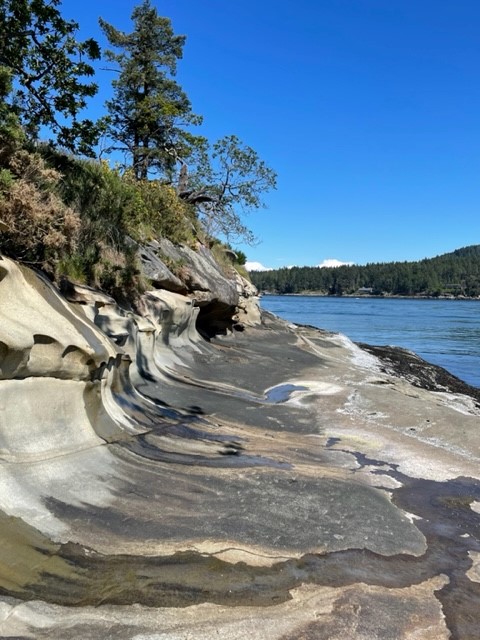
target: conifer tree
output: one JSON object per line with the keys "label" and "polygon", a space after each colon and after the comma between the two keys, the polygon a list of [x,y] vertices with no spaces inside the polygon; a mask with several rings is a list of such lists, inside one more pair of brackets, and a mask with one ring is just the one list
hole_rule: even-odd
{"label": "conifer tree", "polygon": [[126,166],[132,166],[136,179],[146,179],[149,174],[159,174],[171,180],[177,162],[183,162],[191,155],[200,139],[187,131],[190,125],[200,124],[201,118],[193,114],[189,99],[175,79],[178,60],[182,58],[185,36],[175,34],[168,18],[159,16],[149,0],[145,0],[135,7],[131,16],[134,27],[132,33],[124,33],[100,18],[100,24],[111,46],[115,48],[106,52],[107,59],[115,63],[118,76],[113,82],[114,92],[113,98],[106,103],[108,114],[108,136],[113,141],[107,152],[122,151],[127,159]]}

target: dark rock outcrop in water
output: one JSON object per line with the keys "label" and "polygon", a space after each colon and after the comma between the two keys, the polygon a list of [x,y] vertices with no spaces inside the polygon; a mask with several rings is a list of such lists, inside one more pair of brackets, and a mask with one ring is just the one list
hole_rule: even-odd
{"label": "dark rock outcrop in water", "polygon": [[478,401],[476,406],[480,408],[480,389],[471,386],[441,367],[432,364],[426,361],[413,352],[404,348],[389,346],[376,346],[363,343],[357,343],[361,348],[379,358],[382,364],[381,369],[394,375],[398,375],[410,382],[415,386],[432,391],[445,391],[470,396]]}
{"label": "dark rock outcrop in water", "polygon": [[[0,260],[0,637],[66,639],[276,639],[470,639],[479,637],[480,569],[479,401],[471,389],[456,387],[413,355],[389,350],[376,354],[339,335],[287,324],[268,314],[259,315],[253,289],[239,279],[221,295],[222,285],[193,278],[188,295],[159,289],[143,295],[137,313],[117,307],[113,299],[86,287],[66,286],[64,298],[43,277],[6,259]],[[229,308],[231,326],[240,321],[245,330],[214,335],[204,310],[218,298]],[[202,313],[208,342],[196,330]],[[205,296],[202,308],[193,300],[202,289]]]}

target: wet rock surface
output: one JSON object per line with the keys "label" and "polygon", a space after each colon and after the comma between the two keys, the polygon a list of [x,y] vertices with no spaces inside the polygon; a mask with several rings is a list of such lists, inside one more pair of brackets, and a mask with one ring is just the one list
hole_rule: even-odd
{"label": "wet rock surface", "polygon": [[464,382],[441,367],[429,363],[413,352],[399,347],[369,345],[363,343],[359,343],[360,347],[379,358],[382,364],[382,370],[398,375],[411,382],[414,386],[433,391],[444,391],[469,395],[477,401],[477,406],[480,407],[480,389],[471,386]]}
{"label": "wet rock surface", "polygon": [[[404,358],[401,372],[393,363],[398,354],[379,354],[350,342],[343,336],[287,324],[265,313],[261,324],[204,341],[194,329],[199,310],[178,292],[148,292],[137,314],[117,308],[114,301],[90,291],[70,292],[71,305],[41,278],[2,259],[0,350],[0,638],[234,639],[465,639],[480,638],[480,466],[480,414],[475,390],[448,384],[435,367],[435,378],[414,355]],[[24,313],[27,299],[33,312]]]}

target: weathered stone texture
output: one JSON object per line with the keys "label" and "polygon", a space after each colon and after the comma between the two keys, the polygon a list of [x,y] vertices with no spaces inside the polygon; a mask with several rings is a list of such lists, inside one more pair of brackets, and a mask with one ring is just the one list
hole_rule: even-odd
{"label": "weathered stone texture", "polygon": [[[478,637],[480,504],[480,410],[473,391],[449,385],[447,378],[428,369],[428,385],[421,385],[421,364],[415,359],[415,380],[340,335],[290,326],[268,314],[259,315],[255,290],[238,275],[229,280],[211,261],[211,253],[162,244],[161,250],[185,269],[189,295],[180,294],[173,279],[158,266],[156,283],[170,287],[146,292],[134,310],[120,308],[112,298],[94,290],[66,283],[63,297],[41,276],[2,257],[0,268],[0,636],[24,638],[203,639],[294,640],[467,639]],[[193,300],[204,295],[199,307]]]}

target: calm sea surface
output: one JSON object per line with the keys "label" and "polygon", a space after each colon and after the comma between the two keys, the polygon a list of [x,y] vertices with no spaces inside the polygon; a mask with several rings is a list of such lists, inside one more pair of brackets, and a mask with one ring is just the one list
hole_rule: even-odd
{"label": "calm sea surface", "polygon": [[392,345],[404,347],[414,351],[427,361],[441,366],[473,386],[480,387],[480,300],[437,300],[358,298],[339,298],[308,296],[263,296],[261,300],[261,307],[289,321],[299,324],[307,324],[332,331],[343,333],[353,340],[376,345]]}

